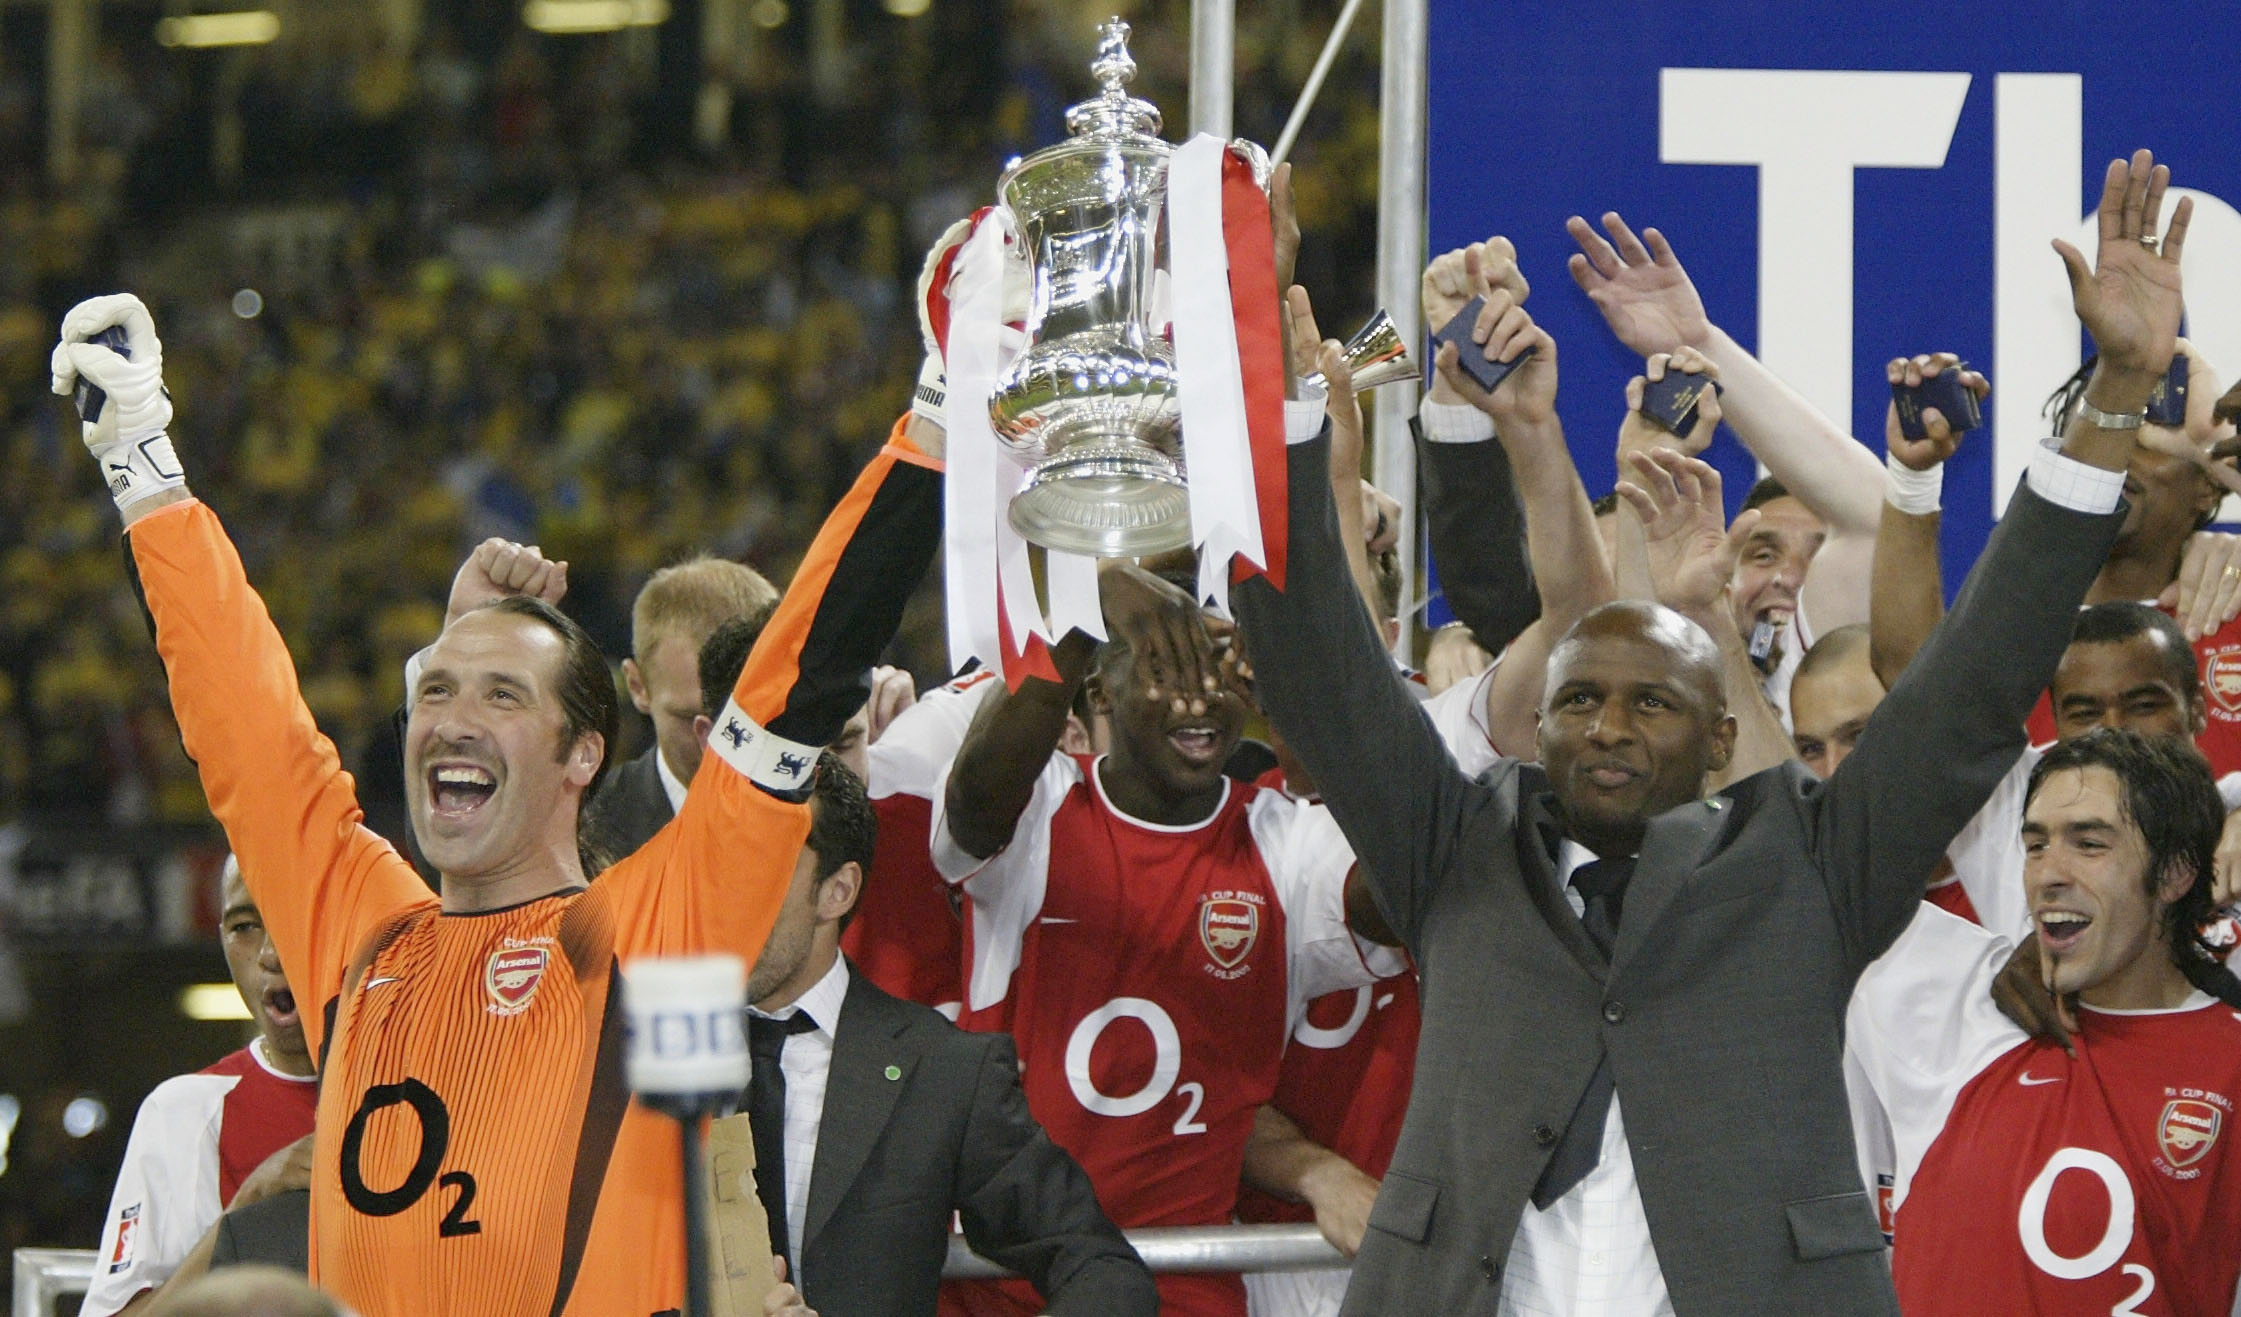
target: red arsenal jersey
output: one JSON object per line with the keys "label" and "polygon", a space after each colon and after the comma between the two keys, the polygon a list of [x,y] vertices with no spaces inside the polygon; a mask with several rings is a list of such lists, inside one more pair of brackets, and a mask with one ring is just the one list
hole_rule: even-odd
{"label": "red arsenal jersey", "polygon": [[[966,855],[949,838],[937,805],[932,850],[944,873],[965,886],[969,966],[964,1026],[1010,1032],[1018,1045],[1029,1106],[1051,1137],[1083,1164],[1109,1217],[1124,1227],[1228,1224],[1232,1217],[1254,1111],[1273,1096],[1288,1028],[1306,999],[1370,982],[1374,975],[1344,924],[1343,886],[1353,855],[1325,809],[1225,780],[1221,802],[1199,823],[1171,827],[1137,820],[1113,806],[1097,779],[1103,760],[1054,755],[1006,850],[985,862]],[[1168,1276],[1159,1280],[1164,1312],[1178,1316],[1244,1313],[1243,1287],[1235,1276]],[[1380,952],[1379,970],[1397,970],[1397,959]]]}
{"label": "red arsenal jersey", "polygon": [[[2213,775],[2221,779],[2241,769],[2241,617],[2196,640],[2193,645],[2202,685],[2207,721],[2196,742],[2211,766]],[[2026,726],[2032,744],[2043,745],[2056,739],[2056,728],[2048,697],[2042,694]]]}
{"label": "red arsenal jersey", "polygon": [[221,1213],[248,1176],[272,1153],[312,1132],[317,1094],[314,1078],[283,1075],[264,1060],[261,1037],[196,1074],[171,1078],[152,1091],[139,1109],[116,1182],[91,1285],[80,1311],[91,1317],[103,1317],[168,1279]]}
{"label": "red arsenal jersey", "polygon": [[928,848],[933,794],[993,682],[993,674],[979,670],[927,694],[893,721],[867,749],[868,791],[878,824],[873,857],[854,916],[842,937],[842,947],[858,971],[889,994],[936,1009],[955,1020],[962,1002],[963,927],[949,887],[933,863]]}
{"label": "red arsenal jersey", "polygon": [[2176,1009],[2129,1012],[2082,1009],[2075,1053],[2027,1037],[1993,1007],[1988,986],[2010,951],[2008,942],[1926,908],[1897,946],[1864,977],[1851,1014],[1861,1058],[1892,1119],[1898,1157],[1893,1274],[1908,1316],[2005,1312],[2164,1314],[2224,1314],[2234,1311],[2241,1284],[2241,1169],[2229,1131],[2241,1085],[2241,1014],[2200,993]]}

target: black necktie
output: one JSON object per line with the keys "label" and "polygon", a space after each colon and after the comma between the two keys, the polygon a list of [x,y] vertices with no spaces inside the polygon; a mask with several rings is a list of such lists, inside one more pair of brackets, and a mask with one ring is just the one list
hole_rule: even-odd
{"label": "black necktie", "polygon": [[787,1036],[816,1029],[816,1021],[805,1011],[798,1011],[782,1020],[753,1014],[748,1018],[751,1067],[747,1106],[756,1159],[754,1174],[757,1192],[766,1213],[772,1251],[776,1255],[790,1258],[784,1147],[786,1081],[779,1060]]}
{"label": "black necktie", "polygon": [[[1601,1143],[1614,1088],[1607,1054],[1599,1061],[1531,1196],[1537,1209],[1545,1210],[1593,1171],[1599,1160]],[[1582,926],[1607,960],[1615,941],[1625,889],[1635,864],[1631,857],[1587,862],[1574,869],[1570,882],[1583,896]]]}

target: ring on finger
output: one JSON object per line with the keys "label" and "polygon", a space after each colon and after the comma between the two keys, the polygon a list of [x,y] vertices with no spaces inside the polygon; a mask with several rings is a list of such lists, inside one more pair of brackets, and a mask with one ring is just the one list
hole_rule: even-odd
{"label": "ring on finger", "polygon": [[2155,235],[2142,235],[2136,240],[2151,253],[2160,254],[2162,238]]}
{"label": "ring on finger", "polygon": [[2223,569],[2222,579],[2228,582],[2241,579],[2241,565],[2229,564]]}

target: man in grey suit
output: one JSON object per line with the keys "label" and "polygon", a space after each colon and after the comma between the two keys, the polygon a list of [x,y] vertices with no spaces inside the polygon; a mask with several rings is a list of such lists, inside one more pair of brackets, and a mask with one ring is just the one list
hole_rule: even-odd
{"label": "man in grey suit", "polygon": [[[1460,775],[1394,672],[1351,591],[1330,505],[1327,438],[1294,444],[1290,465],[1291,561],[1284,593],[1256,578],[1233,592],[1265,706],[1351,838],[1375,905],[1420,964],[1424,1019],[1414,1094],[1354,1275],[1345,1312],[1896,1312],[1880,1235],[1857,1173],[1840,1064],[1843,1013],[1857,976],[1906,926],[1936,860],[2023,748],[2022,722],[2063,652],[2075,610],[2124,520],[2119,495],[2148,393],[2173,354],[2180,313],[2178,258],[2189,208],[2182,200],[2160,251],[2154,236],[2167,174],[2144,153],[2111,166],[2096,271],[2065,247],[2078,313],[2101,349],[2101,366],[2060,452],[2039,452],[1957,604],[1878,711],[1852,757],[1824,784],[1790,761],[1701,799],[1701,774],[1721,764],[1735,736],[1720,671],[1740,642],[1654,605],[1613,605],[1587,616],[1553,654],[1541,711],[1540,767],[1504,760],[1475,782]],[[1669,274],[1630,234],[1588,257],[1605,279]],[[1510,344],[1509,308],[1498,294],[1476,342]],[[1447,349],[1440,368],[1478,398]]]}
{"label": "man in grey suit", "polygon": [[1088,1176],[1031,1116],[1019,1079],[1018,1055],[1008,1035],[965,1032],[931,1009],[889,996],[855,971],[837,949],[871,856],[876,821],[860,781],[828,750],[819,763],[810,834],[775,926],[750,975],[752,1077],[745,1106],[754,1133],[756,1191],[766,1210],[773,1249],[820,1317],[932,1313],[955,1211],[974,1250],[1026,1276],[1045,1295],[1047,1312],[1095,1317],[1149,1317],[1159,1305],[1151,1276],[1121,1233],[1101,1211]]}

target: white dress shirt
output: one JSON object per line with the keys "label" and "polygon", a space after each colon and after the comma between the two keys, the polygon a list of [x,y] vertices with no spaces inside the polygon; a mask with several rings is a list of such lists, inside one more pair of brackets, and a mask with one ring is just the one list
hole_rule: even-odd
{"label": "white dress shirt", "polygon": [[779,1063],[786,1083],[783,1137],[789,1280],[799,1289],[803,1283],[800,1260],[810,1187],[838,1020],[850,984],[846,957],[837,956],[831,969],[798,999],[779,1011],[767,1013],[768,1018],[785,1019],[805,1010],[817,1027],[784,1038]]}
{"label": "white dress shirt", "polygon": [[[1673,1311],[1646,1220],[1621,1114],[1621,1094],[1613,1090],[1596,1167],[1544,1211],[1527,1204],[1512,1242],[1502,1280],[1499,1313],[1553,1317],[1599,1317],[1603,1315],[1668,1314]],[[1560,843],[1558,878],[1573,914],[1584,915],[1584,897],[1569,884],[1574,870],[1598,857],[1569,838]]]}
{"label": "white dress shirt", "polygon": [[674,815],[680,811],[687,794],[687,784],[673,773],[658,745],[654,752],[659,780]]}

